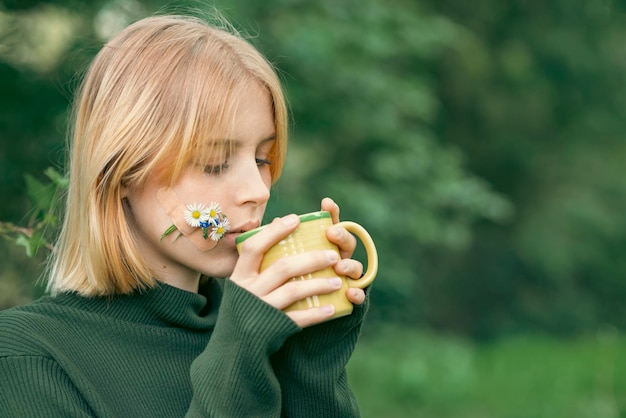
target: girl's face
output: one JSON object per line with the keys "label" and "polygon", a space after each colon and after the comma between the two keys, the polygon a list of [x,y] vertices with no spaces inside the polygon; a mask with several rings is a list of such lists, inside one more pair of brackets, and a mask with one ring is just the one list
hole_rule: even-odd
{"label": "girl's face", "polygon": [[237,235],[260,225],[270,194],[271,178],[268,157],[274,143],[275,129],[271,101],[268,92],[260,86],[254,85],[238,98],[232,138],[209,138],[218,146],[213,161],[198,161],[189,165],[172,189],[184,205],[201,203],[207,206],[212,202],[219,203],[231,226],[229,232],[210,251],[201,251],[189,240],[175,231],[161,242],[161,236],[173,222],[157,198],[157,191],[167,185],[161,184],[155,177],[148,179],[141,189],[125,191],[132,216],[129,221],[137,237],[141,253],[158,278],[171,285],[196,292],[200,273],[214,277],[226,277],[231,275],[238,257],[234,241]]}

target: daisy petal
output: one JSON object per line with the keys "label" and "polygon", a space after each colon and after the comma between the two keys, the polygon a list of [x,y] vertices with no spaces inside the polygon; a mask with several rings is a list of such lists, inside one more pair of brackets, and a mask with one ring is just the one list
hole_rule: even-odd
{"label": "daisy petal", "polygon": [[203,221],[203,214],[207,209],[200,203],[195,203],[187,206],[187,208],[184,213],[184,218],[186,223],[192,227],[199,227],[201,222]]}

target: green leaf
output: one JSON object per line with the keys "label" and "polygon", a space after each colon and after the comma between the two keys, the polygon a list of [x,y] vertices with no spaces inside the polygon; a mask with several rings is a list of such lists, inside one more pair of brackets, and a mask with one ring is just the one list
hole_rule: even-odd
{"label": "green leaf", "polygon": [[24,235],[19,235],[15,240],[16,245],[24,247],[28,257],[31,258],[36,254],[39,248],[45,246],[46,242],[40,233],[36,233],[31,237]]}
{"label": "green leaf", "polygon": [[25,174],[25,178],[27,195],[33,205],[35,211],[40,211],[47,212],[51,210],[56,194],[56,188],[54,183],[44,184],[29,174]]}
{"label": "green leaf", "polygon": [[176,225],[173,224],[163,233],[160,239],[160,241],[161,241],[173,232],[177,230]]}
{"label": "green leaf", "polygon": [[63,189],[67,189],[69,183],[69,179],[61,174],[53,168],[52,167],[48,167],[44,172],[45,175],[52,180],[52,181],[58,188]]}

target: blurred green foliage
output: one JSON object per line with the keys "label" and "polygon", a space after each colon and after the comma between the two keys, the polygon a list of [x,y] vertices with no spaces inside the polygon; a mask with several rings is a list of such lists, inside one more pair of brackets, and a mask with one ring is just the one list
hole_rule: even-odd
{"label": "blurred green foliage", "polygon": [[68,187],[68,179],[50,167],[44,171],[49,181],[44,183],[27,173],[24,178],[26,189],[26,193],[31,205],[30,216],[26,226],[21,226],[8,222],[0,222],[0,235],[19,246],[23,247],[28,257],[33,258],[40,248],[44,247],[50,251],[54,251],[53,243],[55,230],[59,225],[58,203],[61,193]]}
{"label": "blurred green foliage", "polygon": [[512,337],[499,342],[478,344],[456,337],[388,327],[363,337],[348,366],[350,382],[358,398],[363,418],[376,417],[396,418],[413,417],[462,418],[552,418],[556,417],[589,418],[617,418],[626,415],[626,402],[622,395],[626,389],[626,340],[613,329],[603,329],[595,334],[568,339],[543,336]]}
{"label": "blurred green foliage", "polygon": [[[373,293],[372,322],[431,328],[484,339],[531,330],[567,335],[611,325],[626,329],[625,279],[626,178],[621,172],[626,145],[622,138],[626,125],[626,68],[624,11],[615,2],[557,0],[544,5],[523,0],[462,2],[451,0],[305,0],[173,1],[164,6],[158,0],[60,0],[0,1],[0,196],[0,220],[17,225],[28,223],[34,178],[46,185],[42,172],[50,165],[62,172],[67,115],[71,96],[81,73],[107,37],[137,18],[158,12],[209,14],[213,3],[271,59],[281,72],[293,114],[292,141],[284,174],[274,191],[267,217],[316,210],[322,197],[331,195],[342,207],[342,218],[358,221],[370,231],[379,248],[380,272]],[[15,283],[11,260],[0,261],[0,284]],[[0,301],[0,309],[24,302],[22,290]],[[11,288],[28,289],[35,277],[23,277]]]}

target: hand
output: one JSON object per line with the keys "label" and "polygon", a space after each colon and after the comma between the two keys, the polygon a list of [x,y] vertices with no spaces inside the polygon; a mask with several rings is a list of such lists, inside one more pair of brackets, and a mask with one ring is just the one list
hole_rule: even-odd
{"label": "hand", "polygon": [[[330,293],[341,288],[342,282],[336,277],[323,278],[292,282],[291,278],[300,276],[332,266],[340,265],[343,267],[335,267],[335,271],[354,270],[356,266],[351,262],[347,268],[340,261],[336,251],[312,251],[301,254],[281,258],[262,272],[260,268],[263,257],[270,247],[293,232],[299,224],[299,218],[295,215],[288,215],[282,218],[277,218],[260,232],[245,240],[241,248],[241,253],[230,279],[235,283],[275,308],[283,310],[297,301],[311,296]],[[334,313],[334,306],[324,306],[292,311],[286,313],[296,324],[302,328],[328,320]],[[350,244],[347,236],[338,239],[334,238],[333,242],[339,241],[342,254],[351,254],[357,242]],[[334,204],[333,210],[338,217],[338,207]],[[351,271],[350,278],[355,273]]]}
{"label": "hand", "polygon": [[[363,265],[359,262],[351,258],[357,243],[355,237],[342,227],[332,227],[327,230],[327,238],[338,246],[340,251],[341,259],[334,267],[335,272],[339,275],[347,276],[350,279],[358,279],[362,276],[363,270]],[[340,210],[338,205],[331,199],[327,197],[322,200],[321,205],[321,210],[330,212],[333,223],[338,223]],[[359,305],[363,303],[365,299],[365,293],[363,289],[357,288],[348,288],[346,295],[351,303]]]}

